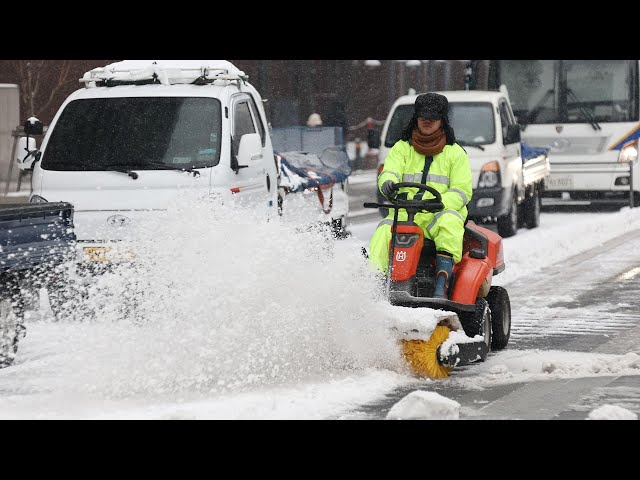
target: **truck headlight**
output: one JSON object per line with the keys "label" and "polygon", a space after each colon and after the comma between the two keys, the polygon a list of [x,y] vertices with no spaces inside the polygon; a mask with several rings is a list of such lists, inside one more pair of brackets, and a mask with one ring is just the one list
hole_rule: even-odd
{"label": "truck headlight", "polygon": [[490,187],[494,187],[500,184],[500,170],[499,165],[497,161],[492,161],[482,166],[479,178],[478,185],[479,188]]}
{"label": "truck headlight", "polygon": [[624,145],[620,151],[618,159],[618,162],[623,163],[629,163],[631,162],[636,163],[638,160],[638,140],[636,139]]}

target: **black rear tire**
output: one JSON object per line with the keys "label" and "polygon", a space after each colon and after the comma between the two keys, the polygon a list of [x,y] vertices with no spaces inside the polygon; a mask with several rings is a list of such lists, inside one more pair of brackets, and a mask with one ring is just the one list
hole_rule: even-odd
{"label": "black rear tire", "polygon": [[538,189],[534,186],[532,195],[527,197],[524,203],[523,208],[523,212],[524,222],[528,229],[535,228],[539,226],[540,220],[541,200],[539,194]]}
{"label": "black rear tire", "polygon": [[519,221],[518,218],[518,211],[517,196],[514,191],[512,195],[510,210],[506,215],[497,218],[497,229],[500,236],[504,238],[513,236],[517,233]]}
{"label": "black rear tire", "polygon": [[18,349],[18,343],[20,338],[24,337],[26,330],[23,323],[24,317],[24,307],[19,289],[15,281],[5,281],[0,290],[0,368],[4,368],[9,366],[14,362]]}
{"label": "black rear tire", "polygon": [[491,310],[486,299],[482,298],[477,298],[474,312],[462,312],[458,315],[465,333],[469,337],[473,337],[477,335],[483,336],[486,346],[490,349],[493,341],[492,338],[492,321]]}
{"label": "black rear tire", "polygon": [[491,311],[492,325],[492,331],[491,350],[498,350],[504,349],[507,345],[510,337],[511,325],[511,309],[509,296],[507,290],[499,286],[491,286],[487,299]]}
{"label": "black rear tire", "polygon": [[46,285],[47,293],[50,307],[56,321],[83,320],[90,320],[95,317],[95,313],[87,302],[89,297],[87,285],[84,285],[80,278],[61,277],[51,281]]}

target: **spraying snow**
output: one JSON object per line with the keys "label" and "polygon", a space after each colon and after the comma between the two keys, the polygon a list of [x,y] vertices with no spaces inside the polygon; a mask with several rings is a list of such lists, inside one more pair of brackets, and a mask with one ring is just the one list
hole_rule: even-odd
{"label": "spraying snow", "polygon": [[[50,388],[114,398],[150,393],[167,394],[197,392],[209,395],[237,393],[259,385],[283,385],[370,368],[384,368],[401,371],[405,368],[389,325],[401,315],[378,297],[378,284],[355,242],[333,240],[327,226],[309,225],[290,216],[286,221],[279,217],[266,219],[263,213],[239,204],[224,204],[185,191],[179,202],[153,220],[132,231],[116,250],[133,254],[135,262],[117,264],[87,287],[85,300],[74,297],[76,308],[54,328],[62,333],[59,353],[48,359],[48,366],[37,362],[22,367],[50,370]],[[430,331],[438,321],[421,312],[412,312],[412,322]]]}

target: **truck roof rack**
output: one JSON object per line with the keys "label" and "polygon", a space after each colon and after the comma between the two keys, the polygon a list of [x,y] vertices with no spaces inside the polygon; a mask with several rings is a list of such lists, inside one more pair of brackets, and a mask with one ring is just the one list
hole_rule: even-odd
{"label": "truck roof rack", "polygon": [[210,60],[206,61],[188,60],[181,61],[121,61],[102,67],[95,68],[85,73],[79,81],[85,84],[86,88],[105,86],[130,85],[139,85],[156,83],[165,85],[180,84],[209,84],[218,81],[229,82],[233,81],[246,82],[249,77],[230,62],[223,60]]}

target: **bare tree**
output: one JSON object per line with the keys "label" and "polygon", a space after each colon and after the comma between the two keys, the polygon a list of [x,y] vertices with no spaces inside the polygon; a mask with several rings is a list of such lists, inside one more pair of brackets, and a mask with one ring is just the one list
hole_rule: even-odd
{"label": "bare tree", "polygon": [[59,106],[61,99],[69,88],[72,80],[77,82],[78,78],[72,79],[71,74],[72,60],[55,61],[47,60],[9,60],[11,66],[17,74],[20,91],[21,111],[30,116],[49,111],[53,105]]}
{"label": "bare tree", "polygon": [[70,93],[81,87],[79,80],[85,71],[113,62],[113,60],[28,60],[8,60],[0,61],[0,73],[20,86],[20,98],[21,122],[32,116],[36,116],[46,124],[50,123],[59,107]]}

